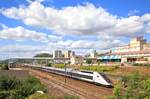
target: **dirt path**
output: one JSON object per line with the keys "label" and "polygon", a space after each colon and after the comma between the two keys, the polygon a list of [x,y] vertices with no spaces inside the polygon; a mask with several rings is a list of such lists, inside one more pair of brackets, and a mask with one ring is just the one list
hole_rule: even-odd
{"label": "dirt path", "polygon": [[69,78],[68,77],[65,84],[65,77],[53,74],[47,73],[48,72],[43,72],[38,70],[28,69],[30,72],[30,74],[35,76],[41,80],[47,87],[49,91],[50,95],[52,95],[58,97],[58,99],[62,98],[61,97],[69,94],[70,95],[74,95],[78,96],[82,99],[103,99],[107,96],[113,95],[112,94],[112,90],[113,90],[112,88],[108,88],[101,86],[99,86],[85,82]]}

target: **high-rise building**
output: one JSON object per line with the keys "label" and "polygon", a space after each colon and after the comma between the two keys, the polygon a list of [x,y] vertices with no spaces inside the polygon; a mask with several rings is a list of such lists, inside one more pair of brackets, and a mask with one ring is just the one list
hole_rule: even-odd
{"label": "high-rise building", "polygon": [[62,51],[60,50],[57,50],[53,51],[53,58],[62,58]]}
{"label": "high-rise building", "polygon": [[75,52],[73,50],[71,53],[71,57],[74,57],[75,56]]}

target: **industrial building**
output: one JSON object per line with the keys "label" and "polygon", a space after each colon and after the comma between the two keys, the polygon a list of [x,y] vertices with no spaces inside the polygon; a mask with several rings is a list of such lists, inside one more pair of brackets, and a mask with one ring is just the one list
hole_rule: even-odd
{"label": "industrial building", "polygon": [[148,42],[144,39],[142,38],[144,37],[138,37],[133,39],[132,39],[129,44],[124,46],[113,48],[110,49],[110,52],[107,53],[100,57],[99,58],[101,61],[106,62],[123,62],[121,63],[127,62],[146,63],[150,63],[150,43],[146,43]]}

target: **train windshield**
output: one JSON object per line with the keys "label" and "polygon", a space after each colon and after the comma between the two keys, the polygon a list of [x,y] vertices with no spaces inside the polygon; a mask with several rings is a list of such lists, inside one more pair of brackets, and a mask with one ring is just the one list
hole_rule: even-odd
{"label": "train windshield", "polygon": [[103,73],[99,73],[108,83],[112,83],[108,77]]}

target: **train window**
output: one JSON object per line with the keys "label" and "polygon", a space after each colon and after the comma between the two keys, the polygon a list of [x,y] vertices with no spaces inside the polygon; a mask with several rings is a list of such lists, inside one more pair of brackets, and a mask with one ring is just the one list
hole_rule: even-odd
{"label": "train window", "polygon": [[81,75],[83,74],[72,73],[73,76],[84,78],[93,80],[93,76]]}
{"label": "train window", "polygon": [[80,72],[87,73],[93,74],[93,72],[89,71],[82,71]]}

